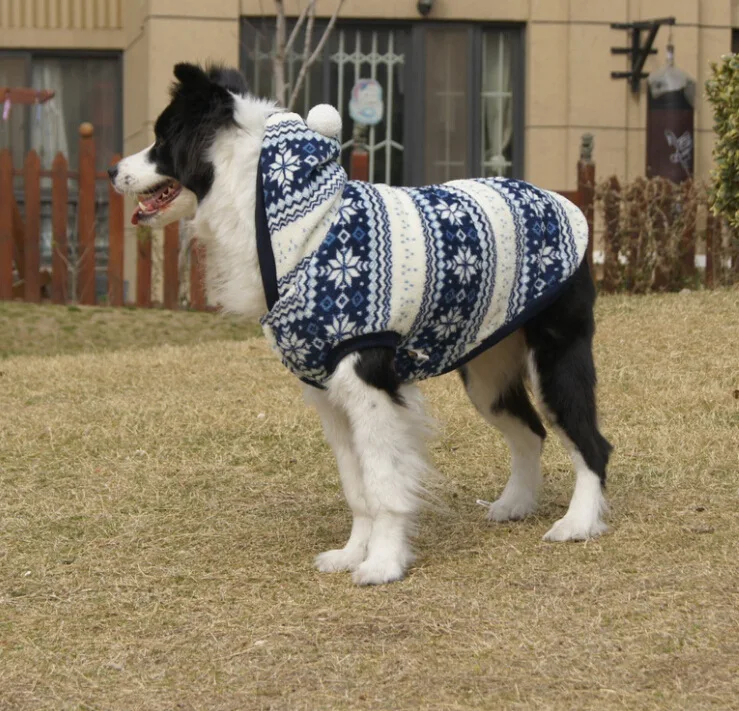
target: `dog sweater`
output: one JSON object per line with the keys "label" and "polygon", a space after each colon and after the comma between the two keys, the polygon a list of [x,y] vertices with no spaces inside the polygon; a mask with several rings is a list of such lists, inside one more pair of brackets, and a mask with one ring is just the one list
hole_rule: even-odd
{"label": "dog sweater", "polygon": [[584,259],[588,238],[586,219],[578,208],[563,197],[518,180],[501,178],[461,180],[423,188],[404,188],[350,181],[338,161],[341,147],[336,137],[313,130],[319,122],[280,112],[268,118],[261,151],[257,181],[257,243],[261,274],[269,311],[261,321],[266,338],[292,372],[311,385],[323,386],[343,356],[368,347],[386,347],[394,350],[394,366],[401,381],[409,382],[449,372],[503,339],[553,301]]}

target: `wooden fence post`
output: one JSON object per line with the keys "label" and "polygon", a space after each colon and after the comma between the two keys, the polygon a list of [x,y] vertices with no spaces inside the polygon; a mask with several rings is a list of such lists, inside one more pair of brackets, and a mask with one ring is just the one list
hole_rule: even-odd
{"label": "wooden fence post", "polygon": [[0,299],[8,300],[13,298],[13,265],[14,253],[13,230],[13,172],[12,157],[9,149],[3,149],[0,153]]}
{"label": "wooden fence post", "polygon": [[29,302],[39,303],[41,299],[40,268],[40,212],[41,208],[40,199],[40,159],[35,150],[31,150],[26,157],[23,171],[25,206],[24,283],[24,301]]}
{"label": "wooden fence post", "polygon": [[95,286],[95,176],[96,171],[95,156],[94,127],[89,123],[82,123],[79,128],[80,141],[79,150],[79,173],[78,222],[77,278],[79,303],[87,305],[94,305],[96,301]]}
{"label": "wooden fence post", "polygon": [[206,299],[203,275],[205,266],[206,252],[205,247],[201,245],[197,239],[193,237],[191,241],[190,250],[190,300],[191,308],[197,310],[204,310],[206,307]]}
{"label": "wooden fence post", "polygon": [[179,294],[179,223],[175,222],[166,226],[164,230],[164,265],[163,302],[164,308],[173,310],[178,308]]}
{"label": "wooden fence post", "polygon": [[[108,265],[108,301],[111,306],[123,306],[124,259],[124,197],[115,190],[109,181],[109,208],[109,242]],[[117,153],[113,158],[111,165],[116,165],[122,158]]]}
{"label": "wooden fence post", "polygon": [[15,258],[15,265],[18,275],[21,280],[25,280],[25,228],[23,218],[13,193],[11,197],[13,227],[12,225]]}
{"label": "wooden fence post", "polygon": [[60,151],[54,159],[52,166],[52,281],[51,293],[53,304],[66,304],[68,297],[68,282],[69,264],[68,241],[68,161]]}
{"label": "wooden fence post", "polygon": [[620,271],[619,256],[621,248],[620,230],[621,206],[621,190],[619,182],[615,175],[610,178],[607,194],[603,198],[605,227],[603,238],[604,246],[603,289],[607,292],[615,291],[620,281]]}
{"label": "wooden fence post", "polygon": [[151,295],[152,267],[152,232],[150,228],[144,227],[137,227],[137,264],[136,287],[136,306],[143,308],[150,308],[152,304]]}
{"label": "wooden fence post", "polygon": [[594,139],[592,134],[586,133],[582,135],[581,143],[580,158],[577,165],[577,189],[580,194],[582,203],[581,208],[585,215],[588,227],[589,239],[587,249],[587,258],[592,278],[595,279],[593,256],[594,244],[594,210],[595,188],[595,165],[592,158]]}

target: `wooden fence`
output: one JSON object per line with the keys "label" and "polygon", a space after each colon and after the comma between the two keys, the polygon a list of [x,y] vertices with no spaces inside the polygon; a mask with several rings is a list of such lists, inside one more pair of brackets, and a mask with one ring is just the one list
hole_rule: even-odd
{"label": "wooden fence", "polygon": [[[47,298],[58,304],[73,302],[88,305],[96,304],[96,183],[104,180],[108,204],[107,293],[103,301],[112,306],[124,305],[124,199],[109,186],[107,172],[95,172],[96,154],[93,126],[85,122],[79,129],[79,166],[73,171],[62,153],[56,156],[49,171],[42,169],[39,155],[33,150],[27,154],[22,168],[14,167],[9,149],[0,151],[0,299],[21,298],[31,303]],[[627,210],[637,210],[646,215],[654,205],[621,201],[621,189],[614,177],[605,189],[595,184],[595,166],[586,150],[577,165],[577,190],[559,192],[583,209],[592,236],[596,204],[603,218],[604,263],[602,273],[602,287],[609,291],[625,288],[634,291],[636,265],[640,264],[636,240],[628,237],[633,231]],[[175,223],[165,228],[161,274],[161,307],[175,310],[183,303],[196,310],[207,310],[203,278],[205,254],[197,240],[192,240],[189,256],[189,294],[183,299],[181,286],[179,225]],[[674,283],[696,283],[695,254],[697,231],[692,227],[669,237],[680,242],[680,269],[665,270],[658,253],[649,289],[674,288]],[[153,307],[153,262],[151,230],[139,227],[137,231],[136,254],[136,280],[127,301],[141,307]],[[727,281],[717,277],[727,259],[720,222],[709,216],[701,236],[706,246],[705,285],[710,287]],[[50,269],[41,266],[41,227],[42,179],[50,186],[52,244]],[[71,245],[69,220],[70,184],[76,183],[76,232],[71,235],[76,241]],[[661,225],[659,215],[671,214],[667,204],[652,222],[652,232],[675,232],[676,226],[667,220]],[[22,178],[24,211],[22,215],[14,193],[14,178]],[[656,201],[674,199],[684,189],[676,186],[660,195]],[[739,278],[739,256],[729,256],[729,262]],[[591,238],[587,256],[594,276],[593,242]],[[75,293],[71,293],[70,274],[74,276]],[[654,249],[661,250],[659,239]]]}
{"label": "wooden fence", "polygon": [[[93,126],[85,122],[79,129],[79,163],[77,171],[71,170],[64,155],[57,154],[50,170],[42,170],[40,158],[34,149],[27,154],[22,168],[15,169],[9,149],[0,150],[0,299],[20,298],[30,302],[38,302],[47,297],[55,304],[74,302],[89,306],[96,304],[96,181],[105,181],[108,193],[108,227],[107,304],[121,307],[124,302],[124,199],[109,186],[107,172],[96,172],[96,152]],[[180,239],[178,223],[166,227],[163,246],[162,305],[175,310],[180,304]],[[135,304],[141,307],[152,307],[152,243],[150,230],[139,228],[137,242]],[[203,280],[204,253],[194,239],[190,250],[189,307],[200,310],[207,309]],[[52,235],[51,270],[41,268],[41,179],[51,180],[51,229]],[[77,182],[75,261],[69,243],[69,181]],[[22,177],[24,217],[14,197],[14,177]],[[70,293],[69,275],[73,269],[77,288],[75,294]],[[113,165],[119,161],[121,156],[114,156]]]}

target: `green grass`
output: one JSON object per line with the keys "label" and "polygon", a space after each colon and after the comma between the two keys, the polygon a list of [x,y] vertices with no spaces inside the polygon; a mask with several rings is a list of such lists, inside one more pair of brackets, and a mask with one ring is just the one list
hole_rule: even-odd
{"label": "green grass", "polygon": [[72,354],[168,345],[185,345],[216,341],[245,340],[261,333],[258,325],[211,313],[146,309],[40,305],[0,301],[0,359],[16,356],[51,355]]}
{"label": "green grass", "polygon": [[[232,338],[231,327],[212,315],[41,309],[13,305],[3,318],[20,340],[0,340],[11,354],[0,365],[0,710],[322,709],[730,709],[739,700],[739,411],[736,336],[739,320],[739,291],[600,299],[596,345],[602,428],[615,447],[609,478],[610,534],[585,544],[544,544],[540,538],[566,509],[574,479],[567,456],[552,436],[544,449],[545,486],[538,515],[519,523],[488,525],[474,499],[499,494],[507,477],[508,457],[504,445],[467,404],[456,377],[433,379],[422,387],[442,430],[431,451],[443,478],[438,491],[445,508],[426,511],[421,521],[417,563],[402,583],[373,589],[355,588],[346,574],[321,575],[310,565],[314,554],[343,543],[350,525],[331,455],[315,415],[301,403],[300,388],[260,338]],[[77,326],[91,345],[76,345],[61,326]],[[109,325],[115,332],[103,343],[92,333]]]}

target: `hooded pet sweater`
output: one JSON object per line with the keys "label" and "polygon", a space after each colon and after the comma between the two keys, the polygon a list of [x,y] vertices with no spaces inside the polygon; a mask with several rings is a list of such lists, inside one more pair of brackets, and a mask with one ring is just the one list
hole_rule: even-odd
{"label": "hooded pet sweater", "polygon": [[261,321],[267,339],[293,373],[312,385],[323,386],[343,357],[356,350],[380,346],[394,349],[396,373],[404,383],[448,372],[502,340],[553,301],[584,259],[588,238],[586,219],[578,208],[563,197],[518,180],[500,178],[456,181],[423,188],[398,188],[349,180],[338,161],[341,146],[335,138],[316,132],[295,113],[277,113],[268,119],[262,146],[257,183],[257,247],[269,312]]}

